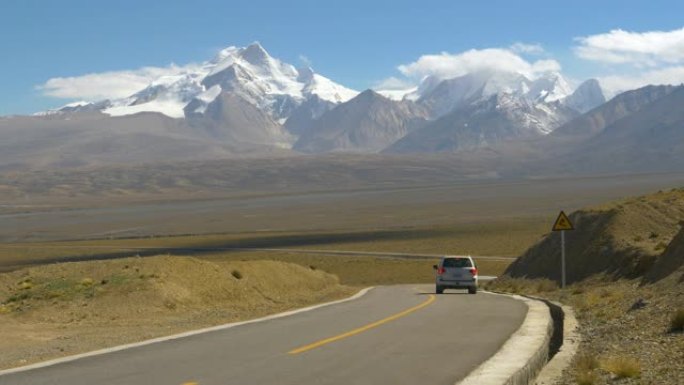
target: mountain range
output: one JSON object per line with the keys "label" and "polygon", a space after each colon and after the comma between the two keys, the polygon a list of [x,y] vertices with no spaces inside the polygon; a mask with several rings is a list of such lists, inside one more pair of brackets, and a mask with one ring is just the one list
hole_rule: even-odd
{"label": "mountain range", "polygon": [[270,56],[261,45],[255,43],[243,48],[229,47],[219,52],[212,60],[187,68],[178,75],[160,77],[138,92],[121,99],[76,103],[32,116],[0,117],[0,168],[68,167],[117,163],[148,163],[157,161],[211,159],[242,156],[292,155],[298,153],[454,153],[493,152],[502,157],[548,165],[563,159],[586,166],[617,159],[626,159],[622,152],[637,150],[640,143],[652,144],[650,161],[670,164],[670,158],[682,158],[682,117],[676,112],[683,91],[673,86],[653,86],[626,92],[607,101],[598,81],[590,79],[575,87],[558,72],[552,71],[530,78],[520,73],[497,71],[480,71],[453,78],[425,77],[418,87],[402,93],[379,90],[356,91],[340,85],[308,68],[297,68]]}

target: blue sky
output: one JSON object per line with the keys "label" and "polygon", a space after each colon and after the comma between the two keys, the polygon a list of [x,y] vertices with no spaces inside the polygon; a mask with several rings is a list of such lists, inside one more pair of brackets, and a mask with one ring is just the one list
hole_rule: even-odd
{"label": "blue sky", "polygon": [[[591,1],[499,1],[477,2],[435,1],[259,1],[187,1],[3,0],[0,6],[0,115],[29,113],[62,105],[78,97],[60,98],[48,96],[40,87],[50,79],[116,71],[136,70],[144,66],[164,67],[173,63],[180,65],[208,60],[221,48],[232,45],[243,46],[257,40],[275,57],[298,66],[308,59],[316,71],[346,86],[360,90],[376,86],[391,76],[410,82],[432,70],[430,58],[420,61],[421,57],[447,52],[455,57],[454,65],[461,63],[458,55],[469,50],[501,49],[511,51],[514,43],[524,43],[532,49],[513,52],[529,63],[552,59],[568,77],[579,80],[595,76],[612,77],[615,84],[639,77],[672,80],[684,79],[684,39],[678,31],[684,27],[684,4],[680,1],[663,2]],[[608,46],[614,37],[625,44],[618,53]],[[617,28],[630,33],[624,36],[609,33]],[[398,68],[401,64],[416,71],[402,73]],[[596,36],[596,41],[576,38]]]}

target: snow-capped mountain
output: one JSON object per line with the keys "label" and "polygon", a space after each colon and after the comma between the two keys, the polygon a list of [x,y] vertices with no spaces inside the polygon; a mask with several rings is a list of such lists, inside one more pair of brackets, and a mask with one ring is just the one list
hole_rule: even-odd
{"label": "snow-capped mountain", "polygon": [[[278,122],[283,123],[295,109],[314,95],[320,99],[335,104],[349,100],[359,93],[340,85],[325,77],[315,73],[311,68],[298,69],[291,65],[271,57],[258,42],[243,48],[231,47],[222,50],[210,61],[191,67],[178,75],[164,76],[152,82],[148,87],[126,98],[98,103],[102,112],[112,116],[130,115],[141,112],[158,112],[173,118],[182,118],[188,115],[203,114],[208,106],[221,94],[225,92],[238,96],[268,114]],[[78,109],[92,108],[96,103],[78,105]]]}
{"label": "snow-capped mountain", "polygon": [[163,127],[159,133],[173,127],[173,135],[230,145],[230,151],[240,148],[254,148],[311,153],[336,152],[454,152],[495,146],[501,143],[545,136],[573,118],[606,101],[597,80],[585,81],[576,90],[559,72],[551,71],[533,76],[516,72],[491,70],[471,72],[455,78],[426,77],[418,85],[405,90],[357,92],[334,82],[308,68],[298,68],[273,57],[257,42],[245,47],[229,47],[222,50],[210,61],[182,67],[172,75],[161,76],[142,89],[125,98],[88,103],[73,103],[58,110],[49,111],[47,115],[63,114],[65,119],[91,118],[134,121],[138,118],[145,123],[135,127],[144,136],[149,125]]}
{"label": "snow-capped mountain", "polygon": [[511,93],[501,92],[454,109],[447,114],[410,133],[384,151],[392,153],[422,153],[471,151],[512,141],[523,140],[546,135],[555,128],[575,117],[578,113],[558,103],[537,103]]}
{"label": "snow-capped mountain", "polygon": [[531,79],[522,73],[498,71],[480,71],[449,79],[425,78],[416,90],[405,95],[404,99],[412,100],[429,111],[432,121],[393,144],[385,152],[455,152],[496,146],[502,143],[544,136],[552,132],[558,127],[585,112],[606,102],[597,80],[588,80],[575,90],[559,72],[548,72]]}
{"label": "snow-capped mountain", "polygon": [[572,93],[572,88],[559,72],[550,72],[532,80],[520,73],[499,71],[480,71],[466,74],[455,78],[442,80],[432,77],[425,78],[416,91],[406,95],[406,98],[413,100],[429,109],[435,119],[453,110],[488,98],[498,94],[505,94],[534,103],[550,103],[564,98]]}

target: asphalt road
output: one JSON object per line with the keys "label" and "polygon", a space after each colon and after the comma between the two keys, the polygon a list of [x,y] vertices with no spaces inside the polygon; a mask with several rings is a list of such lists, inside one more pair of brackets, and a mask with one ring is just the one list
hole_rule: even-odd
{"label": "asphalt road", "polygon": [[469,295],[462,291],[448,291],[443,295],[434,296],[431,285],[378,287],[359,299],[286,317],[90,357],[33,370],[0,376],[0,385],[92,384],[143,385],[220,384],[297,384],[447,384],[452,385],[494,354],[521,324],[527,312],[527,305],[511,298],[483,293]]}

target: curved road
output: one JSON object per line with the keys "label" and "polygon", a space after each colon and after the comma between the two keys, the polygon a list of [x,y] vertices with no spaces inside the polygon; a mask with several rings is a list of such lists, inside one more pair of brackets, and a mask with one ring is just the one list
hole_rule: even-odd
{"label": "curved road", "polygon": [[67,384],[71,385],[110,384],[123,385],[142,384],[147,385],[276,384],[289,385],[324,384],[445,384],[452,385],[494,354],[521,324],[527,313],[527,307],[524,303],[507,297],[482,293],[470,296],[463,291],[447,291],[445,295],[434,296],[431,285],[377,287],[359,299],[285,317],[85,358],[42,368],[0,376],[0,384],[27,385]]}

